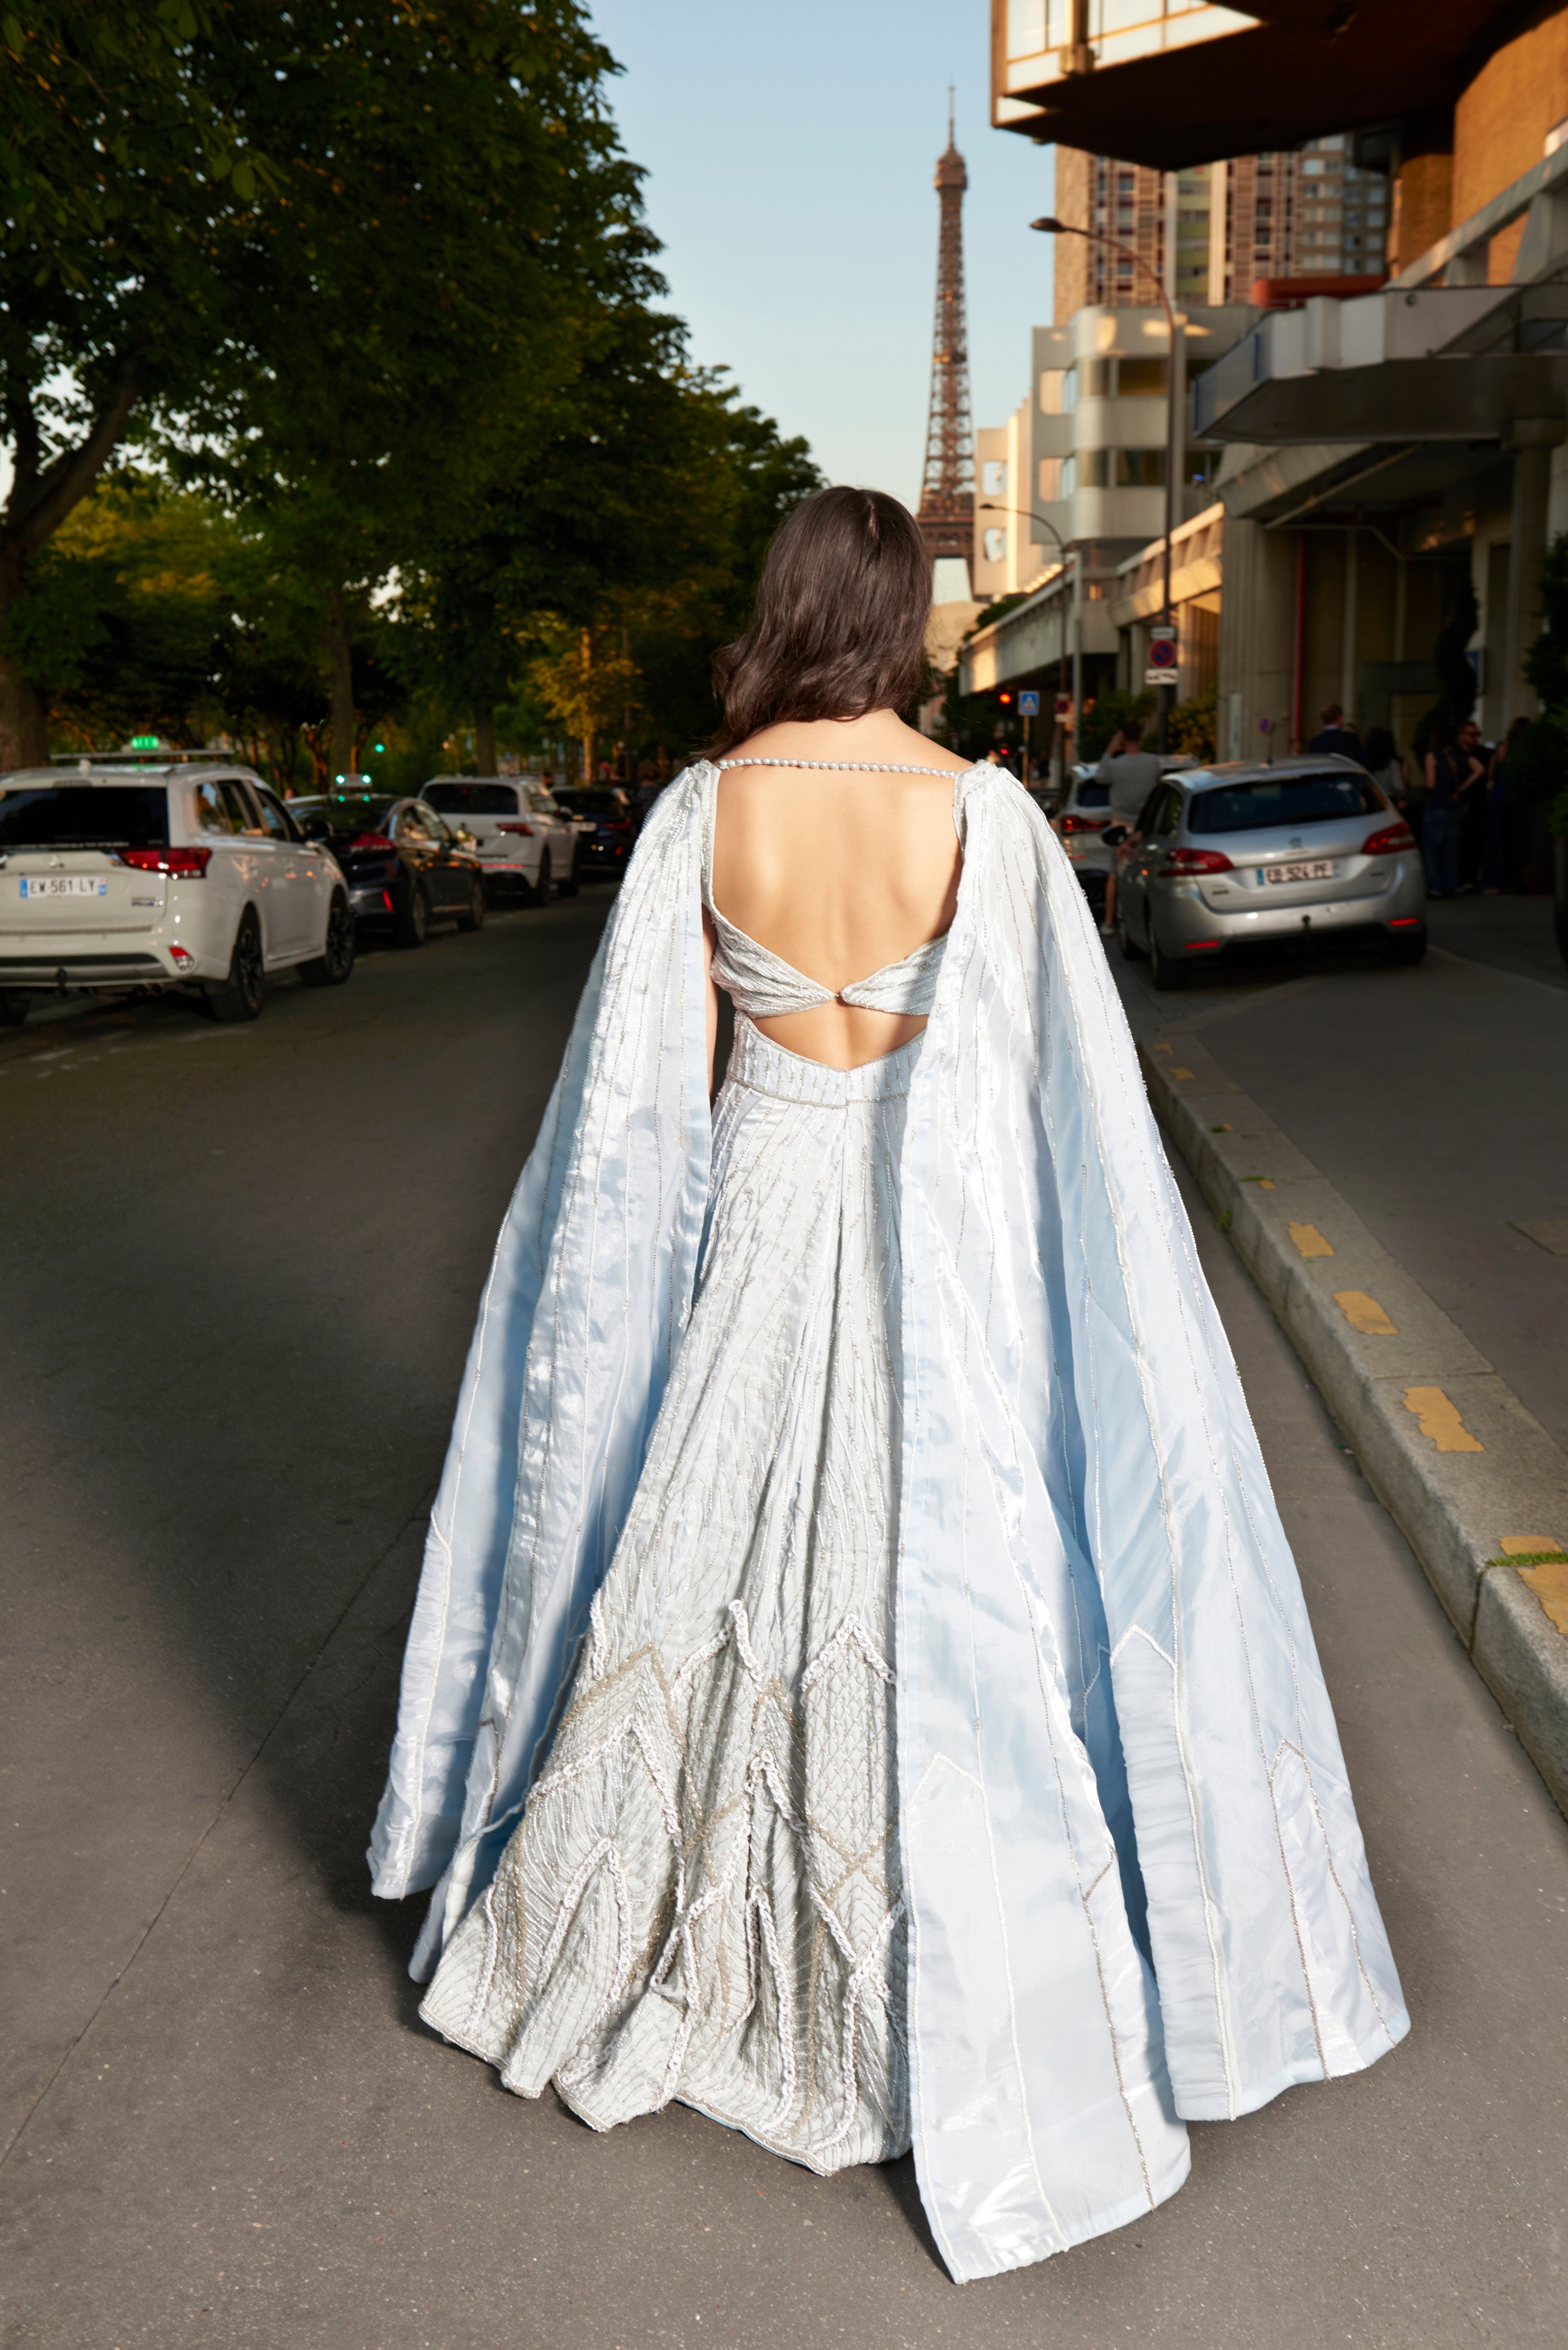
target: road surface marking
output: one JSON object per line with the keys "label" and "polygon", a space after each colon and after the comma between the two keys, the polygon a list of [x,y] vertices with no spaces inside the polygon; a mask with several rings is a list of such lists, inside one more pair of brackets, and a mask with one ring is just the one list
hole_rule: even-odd
{"label": "road surface marking", "polygon": [[1417,1417],[1419,1432],[1432,1440],[1437,1450],[1443,1452],[1482,1452],[1487,1448],[1464,1428],[1458,1408],[1441,1388],[1434,1387],[1412,1387],[1404,1391],[1405,1409]]}
{"label": "road surface marking", "polygon": [[1288,1226],[1289,1233],[1301,1256],[1304,1259],[1332,1257],[1335,1253],[1333,1247],[1314,1226],[1308,1223],[1291,1222]]}
{"label": "road surface marking", "polygon": [[1157,1042],[1152,1048],[1158,1053],[1168,1055],[1173,1053],[1175,1047],[1168,1042]]}
{"label": "road surface marking", "polygon": [[1191,1079],[1194,1074],[1190,1069],[1184,1066],[1174,1066],[1169,1073],[1173,1079],[1179,1080]]}
{"label": "road surface marking", "polygon": [[1334,1298],[1355,1330],[1364,1335],[1397,1336],[1397,1327],[1378,1303],[1366,1294],[1355,1289],[1334,1294]]}
{"label": "road surface marking", "polygon": [[1251,1184],[1263,1191],[1272,1191],[1277,1188],[1273,1180],[1257,1176],[1248,1176],[1240,1179],[1241,1181]]}
{"label": "road surface marking", "polygon": [[[1552,1536],[1504,1537],[1501,1547],[1504,1555],[1520,1562],[1518,1571],[1521,1580],[1530,1586],[1558,1632],[1568,1636],[1568,1555]],[[1533,1565],[1521,1563],[1533,1558]]]}
{"label": "road surface marking", "polygon": [[1220,1124],[1211,1127],[1210,1130],[1213,1133],[1230,1133],[1235,1131],[1231,1124]]}

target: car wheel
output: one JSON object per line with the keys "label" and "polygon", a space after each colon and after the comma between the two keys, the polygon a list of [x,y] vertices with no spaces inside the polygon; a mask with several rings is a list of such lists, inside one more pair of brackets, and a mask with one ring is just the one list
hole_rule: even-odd
{"label": "car wheel", "polygon": [[1428,949],[1428,933],[1424,924],[1416,931],[1385,939],[1382,947],[1383,961],[1392,966],[1413,966],[1422,962]]}
{"label": "car wheel", "polygon": [[579,892],[579,883],[575,856],[565,878],[557,884],[557,894],[562,898],[575,898]]}
{"label": "car wheel", "polygon": [[0,993],[0,1026],[19,1027],[25,1023],[28,1015],[30,998],[26,993],[7,990]]}
{"label": "car wheel", "polygon": [[218,1022],[238,1023],[255,1019],[262,1011],[265,993],[265,974],[260,925],[253,909],[246,907],[242,914],[236,934],[227,977],[221,985],[206,989],[204,1000],[208,1015]]}
{"label": "car wheel", "polygon": [[1144,949],[1134,941],[1127,920],[1125,902],[1119,894],[1115,920],[1115,933],[1121,956],[1129,962],[1143,959]]}
{"label": "car wheel", "polygon": [[356,950],[356,931],[353,917],[345,896],[335,891],[330,901],[322,955],[299,965],[301,981],[309,987],[338,986],[348,981],[353,971]]}
{"label": "car wheel", "polygon": [[550,902],[552,872],[550,854],[546,848],[542,854],[536,879],[532,889],[532,902],[540,906],[546,906]]}
{"label": "car wheel", "polygon": [[459,912],[456,919],[457,927],[460,931],[472,932],[482,929],[485,912],[485,902],[483,880],[476,875],[472,881],[470,903],[467,909]]}
{"label": "car wheel", "polygon": [[1157,930],[1151,921],[1148,935],[1148,955],[1153,983],[1157,989],[1165,993],[1186,988],[1191,974],[1191,966],[1174,960],[1160,947]]}
{"label": "car wheel", "polygon": [[429,904],[422,883],[412,877],[408,877],[399,893],[394,910],[394,935],[397,945],[405,948],[422,946],[427,934],[430,918]]}

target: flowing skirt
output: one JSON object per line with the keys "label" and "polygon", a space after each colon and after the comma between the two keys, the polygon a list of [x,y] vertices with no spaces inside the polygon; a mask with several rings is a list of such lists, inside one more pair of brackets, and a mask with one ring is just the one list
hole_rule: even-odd
{"label": "flowing skirt", "polygon": [[855,1071],[829,1070],[774,1045],[742,1016],[715,1115],[713,1175],[697,1295],[640,1482],[545,1766],[492,1883],[452,1939],[421,2011],[437,2031],[496,2064],[507,2087],[535,2096],[549,2083],[584,2120],[601,2130],[678,2098],[820,2172],[901,2154],[909,2145],[904,1912],[900,1896],[894,1762],[893,1586],[900,1454],[898,1174],[908,1089],[920,1039]]}

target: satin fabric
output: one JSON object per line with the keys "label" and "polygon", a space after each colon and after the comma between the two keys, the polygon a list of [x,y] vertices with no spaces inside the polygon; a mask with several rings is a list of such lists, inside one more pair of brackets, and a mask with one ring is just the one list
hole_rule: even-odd
{"label": "satin fabric", "polygon": [[[1186,2175],[1185,2119],[1236,2116],[1295,2084],[1362,2069],[1408,2030],[1298,1583],[1231,1357],[1145,1098],[1127,1029],[1076,881],[1034,806],[1002,770],[981,767],[959,787],[963,880],[909,1100],[901,1165],[903,1443],[895,1659],[900,1858],[908,1911],[911,2131],[925,2210],[954,2277],[979,2277],[1038,2259],[1146,2211]],[[410,1632],[397,1742],[370,1851],[378,1893],[435,1889],[413,1970],[422,1977],[489,1877],[540,1765],[640,1469],[691,1294],[710,1171],[701,910],[703,824],[712,771],[700,762],[655,803],[588,981],[556,1094],[502,1234],[467,1369]]]}

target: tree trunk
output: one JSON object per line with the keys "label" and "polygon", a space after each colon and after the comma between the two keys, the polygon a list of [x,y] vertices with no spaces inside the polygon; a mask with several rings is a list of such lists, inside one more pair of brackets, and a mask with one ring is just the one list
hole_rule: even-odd
{"label": "tree trunk", "polygon": [[[47,707],[42,693],[26,674],[17,658],[0,649],[0,773],[48,764]],[[15,546],[0,549],[0,648],[12,616],[25,595],[25,556]]]}
{"label": "tree trunk", "polygon": [[473,723],[476,766],[476,772],[483,777],[496,774],[496,726],[493,708],[487,708],[475,713]]}
{"label": "tree trunk", "polygon": [[581,633],[581,664],[584,717],[584,732],[581,742],[583,767],[582,781],[585,785],[594,781],[595,733],[591,707],[592,640],[590,629],[585,628]]}
{"label": "tree trunk", "polygon": [[355,747],[354,699],[351,664],[352,624],[341,587],[333,586],[328,592],[328,645],[331,676],[330,736],[334,772],[339,780],[348,780],[354,772]]}

